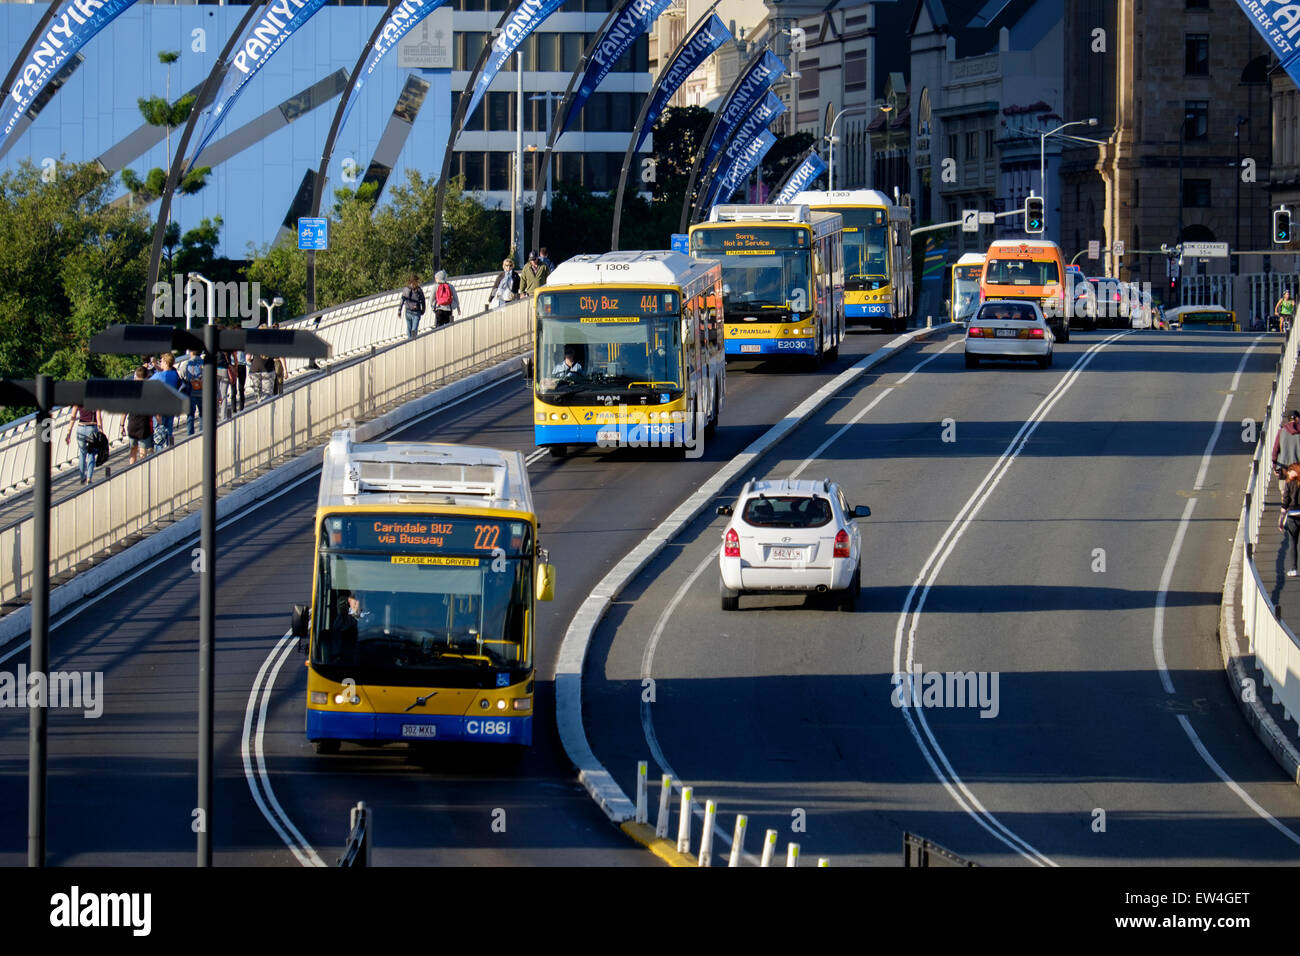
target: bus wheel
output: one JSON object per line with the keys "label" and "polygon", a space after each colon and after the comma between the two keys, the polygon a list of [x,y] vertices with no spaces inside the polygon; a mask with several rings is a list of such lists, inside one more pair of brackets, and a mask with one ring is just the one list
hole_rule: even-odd
{"label": "bus wheel", "polygon": [[334,755],[339,753],[341,741],[334,739],[321,739],[312,742],[314,751],[317,755]]}
{"label": "bus wheel", "polygon": [[549,446],[550,457],[558,459],[565,457],[567,450],[567,446],[563,444],[557,444]]}

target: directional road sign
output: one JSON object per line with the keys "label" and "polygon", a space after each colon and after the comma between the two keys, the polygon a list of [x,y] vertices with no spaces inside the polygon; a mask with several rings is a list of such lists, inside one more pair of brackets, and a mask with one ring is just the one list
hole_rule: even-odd
{"label": "directional road sign", "polygon": [[1189,257],[1209,258],[1214,257],[1229,257],[1229,244],[1225,242],[1183,242],[1182,247],[1182,256]]}
{"label": "directional road sign", "polygon": [[1090,240],[1088,244],[1088,258],[1094,260],[1100,259],[1100,240]]}
{"label": "directional road sign", "polygon": [[996,213],[991,211],[980,211],[978,217],[979,224],[983,225],[996,223]]}
{"label": "directional road sign", "polygon": [[964,209],[962,212],[962,228],[963,232],[979,232],[979,210],[975,209]]}

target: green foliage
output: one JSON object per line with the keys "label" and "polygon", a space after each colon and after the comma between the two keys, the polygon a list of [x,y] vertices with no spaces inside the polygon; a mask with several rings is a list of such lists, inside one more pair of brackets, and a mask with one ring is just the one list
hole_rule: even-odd
{"label": "green foliage", "polygon": [[[124,168],[120,175],[123,186],[132,193],[136,201],[143,204],[151,203],[162,195],[166,185],[167,171],[157,166],[148,171],[143,181],[131,168]],[[212,168],[204,166],[193,169],[183,177],[177,185],[177,192],[186,195],[192,195],[206,186]]]}
{"label": "green foliage", "polygon": [[159,51],[157,55],[159,62],[165,65],[170,65],[178,60],[180,55],[179,51]]}
{"label": "green foliage", "polygon": [[775,187],[782,180],[793,165],[798,163],[815,141],[811,133],[798,132],[787,136],[779,136],[763,160],[761,170],[764,183],[769,187]]}
{"label": "green foliage", "polygon": [[[58,163],[53,182],[45,182],[40,169],[25,160],[15,169],[0,174],[0,376],[29,378],[39,370],[65,378],[124,374],[132,359],[88,355],[87,339],[110,324],[138,321],[151,238],[149,219],[139,211],[110,207],[111,180],[93,164]],[[0,409],[4,421],[18,416],[23,410]]]}
{"label": "green foliage", "polygon": [[[377,186],[363,183],[359,190],[337,189],[329,218],[329,251],[316,253],[316,304],[319,309],[402,286],[412,272],[428,282],[431,269],[436,182],[408,169],[406,182],[389,188],[389,203],[375,210]],[[442,267],[452,276],[497,270],[507,244],[508,214],[486,210],[463,192],[463,180],[453,179],[449,184],[443,210]],[[301,315],[306,309],[306,253],[290,241],[251,250],[247,279],[261,283],[265,296],[280,295],[286,300],[285,315]]]}

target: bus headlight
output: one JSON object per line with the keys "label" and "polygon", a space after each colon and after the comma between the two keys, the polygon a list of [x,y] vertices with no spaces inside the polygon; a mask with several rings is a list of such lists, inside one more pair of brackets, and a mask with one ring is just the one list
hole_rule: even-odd
{"label": "bus headlight", "polygon": [[559,413],[551,413],[549,418],[553,421],[559,421]]}
{"label": "bus headlight", "polygon": [[497,709],[506,709],[506,703],[505,699],[499,699],[497,702]]}

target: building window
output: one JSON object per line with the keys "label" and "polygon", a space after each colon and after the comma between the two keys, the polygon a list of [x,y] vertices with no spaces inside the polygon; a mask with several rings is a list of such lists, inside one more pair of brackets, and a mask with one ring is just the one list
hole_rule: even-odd
{"label": "building window", "polygon": [[985,130],[984,137],[985,158],[991,159],[994,154],[994,134],[993,130]]}
{"label": "building window", "polygon": [[1186,0],[1186,9],[1209,9],[1209,0]]}
{"label": "building window", "polygon": [[800,69],[801,76],[799,80],[799,97],[801,101],[809,98],[816,99],[819,95],[819,68],[803,66]]}
{"label": "building window", "polygon": [[510,191],[510,169],[513,159],[513,154],[502,152],[493,152],[488,154],[488,189],[492,191]]}
{"label": "building window", "polygon": [[845,90],[849,92],[866,90],[866,50],[846,52],[844,60],[844,76]]}
{"label": "building window", "polygon": [[1184,179],[1183,190],[1183,206],[1187,208],[1208,208],[1211,204],[1211,179]]}
{"label": "building window", "polygon": [[978,133],[974,131],[970,131],[965,134],[965,159],[972,160],[978,159]]}
{"label": "building window", "polygon": [[463,173],[465,180],[464,188],[469,191],[486,189],[485,165],[484,154],[480,152],[463,152]]}
{"label": "building window", "polygon": [[480,31],[470,31],[455,34],[456,41],[453,46],[453,69],[467,71],[472,69],[487,41],[488,34]]}
{"label": "building window", "polygon": [[1186,141],[1204,141],[1208,139],[1208,119],[1209,105],[1208,101],[1198,101],[1185,101],[1185,118],[1184,133]]}
{"label": "building window", "polygon": [[1209,36],[1205,34],[1188,34],[1185,38],[1185,74],[1190,75],[1209,76]]}
{"label": "building window", "polygon": [[956,158],[958,153],[957,146],[957,138],[956,134],[949,134],[947,138],[948,144],[947,158]]}
{"label": "building window", "polygon": [[535,60],[537,71],[552,72],[559,70],[559,33],[548,32],[535,35],[536,51]]}

